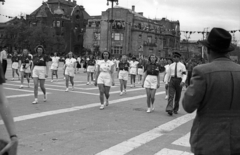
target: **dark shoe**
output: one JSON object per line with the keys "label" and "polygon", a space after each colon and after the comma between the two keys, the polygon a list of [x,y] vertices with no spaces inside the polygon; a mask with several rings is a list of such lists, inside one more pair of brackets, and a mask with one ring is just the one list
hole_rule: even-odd
{"label": "dark shoe", "polygon": [[178,111],[174,111],[174,114],[178,114]]}
{"label": "dark shoe", "polygon": [[173,115],[172,111],[167,111],[167,112],[171,117]]}

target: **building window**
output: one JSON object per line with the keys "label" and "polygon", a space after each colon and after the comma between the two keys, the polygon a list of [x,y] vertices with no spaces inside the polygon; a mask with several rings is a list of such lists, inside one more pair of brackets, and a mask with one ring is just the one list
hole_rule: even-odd
{"label": "building window", "polygon": [[148,36],[148,43],[152,43],[152,36]]}
{"label": "building window", "polygon": [[111,53],[114,54],[123,54],[122,51],[123,51],[123,47],[121,46],[113,46],[112,49]]}
{"label": "building window", "polygon": [[125,28],[125,24],[124,21],[119,21],[115,20],[113,23],[112,28],[115,29],[124,29]]}
{"label": "building window", "polygon": [[149,53],[153,53],[153,49],[149,49]]}
{"label": "building window", "polygon": [[101,37],[99,32],[95,32],[97,33],[94,33],[94,39],[96,40],[100,40]]}
{"label": "building window", "polygon": [[121,33],[112,33],[112,39],[114,39],[116,41],[123,40],[123,34]]}
{"label": "building window", "polygon": [[61,21],[57,21],[56,27],[61,27]]}

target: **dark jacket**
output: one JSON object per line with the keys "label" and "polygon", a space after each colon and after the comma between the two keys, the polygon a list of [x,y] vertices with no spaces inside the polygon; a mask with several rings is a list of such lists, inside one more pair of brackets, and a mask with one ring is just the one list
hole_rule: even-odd
{"label": "dark jacket", "polygon": [[240,65],[233,62],[227,58],[219,58],[210,63],[198,66],[193,69],[193,73],[191,83],[186,92],[182,101],[183,107],[188,113],[191,113],[197,109],[197,113],[191,130],[191,134],[190,141],[192,152],[196,154],[211,155],[228,155],[236,153],[240,153]]}

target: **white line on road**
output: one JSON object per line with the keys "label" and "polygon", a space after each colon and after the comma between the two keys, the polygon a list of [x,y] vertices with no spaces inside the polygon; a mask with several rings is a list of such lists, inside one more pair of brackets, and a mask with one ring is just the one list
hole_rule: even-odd
{"label": "white line on road", "polygon": [[121,143],[114,146],[95,155],[107,155],[111,154],[124,155],[141,146],[167,133],[188,122],[194,118],[195,117],[195,113],[191,114],[187,114],[183,116],[177,118],[171,121],[161,125],[160,126],[149,131],[139,135]]}
{"label": "white line on road", "polygon": [[[26,92],[32,92],[32,93],[34,92],[30,90],[18,89],[6,87],[3,88],[5,89],[12,90]],[[17,85],[9,84],[3,84],[6,85],[11,85],[15,86]]]}
{"label": "white line on road", "polygon": [[[80,110],[87,109],[99,106],[101,104],[99,103],[94,103],[90,104],[81,106],[77,106],[70,108],[56,110],[44,112],[31,114],[27,115],[19,116],[14,118],[15,123],[16,122],[28,120],[42,117],[65,113],[72,112]],[[144,98],[147,96],[145,95],[141,95],[137,96],[125,98],[109,101],[110,103],[108,104],[114,104],[123,102],[133,100]],[[159,92],[155,94],[157,95],[161,95],[166,93],[162,91],[163,92]],[[3,123],[2,119],[1,121],[0,119],[0,125],[4,124]]]}
{"label": "white line on road", "polygon": [[[93,95],[97,96],[100,94],[96,93],[83,92],[77,91],[69,91],[73,93],[84,94]],[[49,90],[53,90],[63,92],[66,90],[64,89],[65,90],[61,89],[58,89],[48,88],[48,87],[45,89]],[[7,89],[17,90],[21,91],[19,90],[23,91],[32,92],[34,91],[29,91],[20,89],[8,88]],[[4,85],[16,86],[17,85],[7,83],[7,84]]]}
{"label": "white line on road", "polygon": [[168,149],[165,148],[163,149],[154,155],[193,155],[195,154],[183,151]]}
{"label": "white line on road", "polygon": [[172,143],[172,144],[186,147],[190,147],[189,138],[190,140],[190,131],[189,133],[180,138]]}
{"label": "white line on road", "polygon": [[[6,98],[17,98],[22,97],[33,96],[34,94],[32,92],[31,94],[27,94],[17,95],[6,96]],[[37,94],[39,95],[43,95],[43,93],[41,92],[39,93]],[[49,94],[51,93],[46,93]]]}

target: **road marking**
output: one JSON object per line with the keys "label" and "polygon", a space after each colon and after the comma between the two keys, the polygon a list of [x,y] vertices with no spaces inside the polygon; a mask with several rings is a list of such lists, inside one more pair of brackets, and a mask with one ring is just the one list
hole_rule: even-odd
{"label": "road marking", "polygon": [[[28,120],[42,117],[55,115],[57,114],[61,114],[70,112],[74,112],[75,111],[87,109],[100,106],[100,103],[91,103],[93,104],[89,104],[81,106],[74,106],[76,107],[62,109],[50,111],[45,112],[37,113],[26,115],[15,117],[14,120],[16,122]],[[139,99],[144,98],[147,96],[145,95],[140,95],[138,96],[137,96],[125,98],[109,101],[109,104],[115,104],[127,101]],[[156,95],[161,95],[166,93],[163,91],[161,92],[156,93]],[[0,125],[4,124],[3,123],[2,119],[1,121],[0,119]]]}
{"label": "road marking", "polygon": [[[27,94],[17,95],[6,96],[6,98],[17,98],[22,97],[33,96],[34,94],[32,92],[31,94]],[[43,93],[41,92],[39,92],[38,95],[43,95]],[[52,93],[48,93],[46,94],[50,94]]]}
{"label": "road marking", "polygon": [[[139,135],[121,143],[114,146],[95,155],[107,155],[111,154],[124,155],[141,146],[142,145],[147,143],[167,133],[188,122],[194,118],[195,117],[195,113],[191,113],[193,114],[187,114],[183,116],[177,118],[164,124],[160,125],[160,126],[149,131]],[[164,95],[164,92],[163,93]]]}
{"label": "road marking", "polygon": [[192,153],[183,151],[168,149],[165,148],[163,149],[154,155],[195,155]]}
{"label": "road marking", "polygon": [[[128,89],[127,92],[136,91],[140,90],[144,90],[144,88],[138,88],[136,89]],[[120,89],[119,91],[113,91],[109,93],[111,94],[115,94],[120,93]]]}
{"label": "road marking", "polygon": [[[18,89],[6,87],[3,88],[5,89],[12,90],[26,92],[32,92],[32,93],[34,92],[30,90]],[[6,85],[11,85],[15,86],[17,85],[9,84],[3,84]]]}
{"label": "road marking", "polygon": [[189,138],[190,140],[190,131],[189,133],[180,138],[172,143],[172,144],[186,147],[190,147]]}
{"label": "road marking", "polygon": [[[96,93],[83,92],[79,91],[69,91],[71,92],[81,94],[85,94],[98,96],[100,94]],[[64,89],[65,90],[61,89],[58,89],[48,88],[48,87],[45,89],[49,90],[53,90],[63,92],[66,90]],[[5,88],[8,89],[15,90],[29,92],[34,92],[32,91],[25,90],[19,89],[9,88]],[[7,84],[9,83],[5,84],[6,85],[15,86],[17,85],[11,84]]]}

